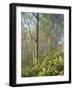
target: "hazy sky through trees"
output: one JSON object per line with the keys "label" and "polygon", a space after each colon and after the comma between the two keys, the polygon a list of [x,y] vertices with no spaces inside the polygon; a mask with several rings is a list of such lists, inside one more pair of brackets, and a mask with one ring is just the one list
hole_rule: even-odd
{"label": "hazy sky through trees", "polygon": [[[43,13],[39,13],[38,12],[39,16],[37,20],[37,13],[22,12],[21,15],[21,24],[22,40],[22,54],[23,60],[24,62],[24,57],[26,57],[30,63],[30,58],[32,61],[32,58],[36,58],[37,54],[36,51],[37,53],[37,40],[38,42],[38,50],[39,56],[45,55],[53,49],[59,47],[63,44],[64,44],[64,15],[62,14],[55,14]],[[38,24],[38,41],[37,38],[37,22]],[[28,56],[29,54],[29,58],[27,58]],[[38,21],[39,19],[39,23]]]}

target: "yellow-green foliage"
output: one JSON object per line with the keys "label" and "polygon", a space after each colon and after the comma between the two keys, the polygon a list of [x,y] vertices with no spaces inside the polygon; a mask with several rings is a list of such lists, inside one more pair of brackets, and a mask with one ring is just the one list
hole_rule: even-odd
{"label": "yellow-green foliage", "polygon": [[32,64],[33,65],[28,65],[23,68],[22,69],[22,77],[27,77],[40,76],[51,76],[64,75],[64,59],[63,55],[64,57],[63,52],[61,52],[58,50],[54,50],[53,52],[44,57],[40,57],[38,62],[39,63],[34,65]]}

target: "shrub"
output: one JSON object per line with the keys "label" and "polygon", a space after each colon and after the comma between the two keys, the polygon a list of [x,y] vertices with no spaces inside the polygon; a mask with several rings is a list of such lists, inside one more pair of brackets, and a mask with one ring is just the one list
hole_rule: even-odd
{"label": "shrub", "polygon": [[60,52],[56,50],[57,51],[54,50],[52,54],[51,52],[48,56],[42,57],[40,57],[38,61],[38,64],[33,65],[35,64],[30,65],[26,65],[23,69],[22,67],[22,77],[27,77],[40,76],[50,76],[63,75],[64,73],[64,61],[63,54],[64,56],[63,52]]}

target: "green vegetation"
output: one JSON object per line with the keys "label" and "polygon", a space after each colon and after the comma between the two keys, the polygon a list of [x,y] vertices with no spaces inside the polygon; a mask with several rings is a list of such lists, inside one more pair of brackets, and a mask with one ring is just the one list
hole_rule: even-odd
{"label": "green vegetation", "polygon": [[[58,51],[60,50],[55,50],[47,56],[42,57],[42,59],[40,56],[39,60],[40,59],[38,63],[39,64],[26,65],[25,68],[22,69],[22,77],[27,77],[40,76],[52,76],[63,75],[64,73],[63,69],[64,71],[64,59],[63,55],[64,57],[63,52]],[[55,53],[55,51],[56,51],[56,52]]]}

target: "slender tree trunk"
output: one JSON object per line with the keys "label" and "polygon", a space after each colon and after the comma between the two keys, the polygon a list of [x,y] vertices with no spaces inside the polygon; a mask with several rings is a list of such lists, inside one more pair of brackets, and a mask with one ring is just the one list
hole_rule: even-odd
{"label": "slender tree trunk", "polygon": [[36,60],[35,49],[33,41],[33,37],[30,29],[30,25],[28,25],[29,27],[29,31],[31,43],[31,47],[33,60],[33,64],[36,64]]}
{"label": "slender tree trunk", "polygon": [[37,33],[37,62],[38,64],[39,54],[39,13],[37,13],[37,31],[36,29]]}
{"label": "slender tree trunk", "polygon": [[39,13],[35,14],[33,12],[33,14],[37,21],[36,28],[36,48],[37,54],[36,52],[37,56],[36,62],[38,65],[38,61],[39,57],[38,59],[39,55]]}

